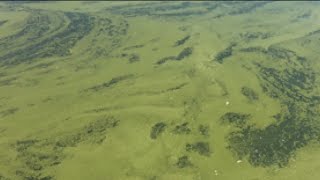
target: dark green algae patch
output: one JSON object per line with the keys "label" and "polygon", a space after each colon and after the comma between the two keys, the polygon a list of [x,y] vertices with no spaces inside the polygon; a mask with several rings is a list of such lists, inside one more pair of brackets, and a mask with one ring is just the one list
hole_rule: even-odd
{"label": "dark green algae patch", "polygon": [[187,47],[185,48],[176,56],[169,56],[159,59],[156,63],[157,65],[161,65],[169,61],[180,61],[192,55],[193,51],[193,48],[191,47]]}
{"label": "dark green algae patch", "polygon": [[165,130],[167,126],[164,122],[160,122],[158,123],[157,123],[153,126],[152,127],[150,134],[150,138],[153,139],[157,139],[159,135],[163,133]]}
{"label": "dark green algae patch", "polygon": [[258,94],[251,88],[246,86],[244,86],[241,88],[241,92],[249,101],[253,102],[251,101],[257,101],[259,98]]}
{"label": "dark green algae patch", "polygon": [[190,160],[191,159],[187,156],[185,155],[180,157],[179,157],[177,162],[176,165],[178,168],[183,168],[192,167],[194,166]]}
{"label": "dark green algae patch", "polygon": [[185,147],[187,152],[195,152],[199,154],[200,155],[209,157],[211,155],[212,151],[208,142],[200,141],[198,142],[190,143],[186,144],[186,146]]}
{"label": "dark green algae patch", "polygon": [[238,131],[233,132],[229,135],[228,139],[230,143],[228,148],[234,152],[241,159],[247,157],[250,164],[256,166],[264,166],[278,165],[279,167],[283,167],[289,163],[289,159],[293,156],[296,150],[303,147],[308,144],[311,140],[319,138],[319,134],[305,121],[296,119],[291,119],[295,117],[286,116],[284,121],[283,121],[277,125],[273,124],[268,126],[264,129],[259,129],[252,126],[247,126]]}
{"label": "dark green algae patch", "polygon": [[121,82],[134,78],[134,75],[132,74],[124,74],[126,75],[122,75],[111,78],[110,80],[100,84],[96,85],[93,86],[82,91],[85,92],[91,91],[96,92],[113,87],[114,86]]}
{"label": "dark green algae patch", "polygon": [[[68,18],[70,22],[64,29],[59,27],[62,31],[51,36],[45,39],[42,38],[42,34],[49,33],[50,27],[50,18],[41,11],[34,10],[34,15],[29,18],[26,27],[16,34],[12,35],[12,36],[1,39],[0,40],[4,47],[8,47],[10,51],[1,57],[3,64],[7,66],[11,65],[15,65],[24,62],[30,61],[37,58],[44,58],[54,56],[59,56],[63,57],[71,54],[70,49],[80,40],[85,36],[92,30],[93,26],[93,18],[85,14],[81,13],[75,13],[67,12],[63,15]],[[12,48],[9,48],[12,41],[18,40],[27,34],[30,34],[34,36],[31,40],[38,41],[37,43],[31,44],[25,47],[12,50]],[[42,19],[39,22],[39,16]]]}
{"label": "dark green algae patch", "polygon": [[232,124],[238,127],[242,127],[246,124],[249,119],[251,119],[251,115],[249,114],[240,113],[232,112],[229,112],[225,113],[222,117],[221,115],[220,120],[222,124]]}
{"label": "dark green algae patch", "polygon": [[[68,156],[64,153],[64,149],[68,147],[74,147],[82,143],[99,144],[106,140],[106,136],[109,130],[118,126],[119,120],[111,116],[103,116],[91,121],[83,127],[69,132],[64,133],[64,134],[42,139],[34,138],[18,140],[13,146],[17,154],[16,158],[20,165],[15,171],[15,174],[18,179],[33,180],[53,180],[57,178],[51,174],[47,174],[47,170],[51,169],[60,164]],[[2,178],[0,173],[0,180],[5,179],[4,177]]]}
{"label": "dark green algae patch", "polygon": [[[220,118],[223,124],[229,123],[234,125],[237,129],[228,134],[226,138],[229,145],[226,147],[233,152],[238,159],[242,159],[246,158],[252,166],[268,167],[273,166],[283,167],[287,166],[297,150],[306,146],[312,142],[319,142],[320,138],[320,126],[318,122],[319,116],[318,108],[320,104],[319,97],[311,93],[316,87],[314,72],[311,67],[306,58],[297,55],[295,52],[274,46],[262,52],[273,59],[275,63],[273,65],[260,62],[253,63],[257,68],[257,76],[260,81],[261,88],[266,95],[277,100],[281,105],[281,112],[273,116],[276,122],[270,124],[263,128],[258,128],[253,125],[245,122],[250,118],[255,118],[248,114],[244,114],[229,112],[225,114]],[[250,100],[259,101],[257,94],[251,89],[243,86],[240,92]],[[278,66],[276,61],[287,61],[286,70],[282,71]],[[258,121],[258,119],[253,119],[253,121]]]}

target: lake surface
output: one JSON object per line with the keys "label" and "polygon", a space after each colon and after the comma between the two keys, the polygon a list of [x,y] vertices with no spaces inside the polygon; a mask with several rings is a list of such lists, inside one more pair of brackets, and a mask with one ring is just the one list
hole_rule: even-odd
{"label": "lake surface", "polygon": [[320,3],[314,2],[151,2],[102,2],[0,2],[0,180],[88,180],[250,180],[316,180],[320,178],[320,60]]}

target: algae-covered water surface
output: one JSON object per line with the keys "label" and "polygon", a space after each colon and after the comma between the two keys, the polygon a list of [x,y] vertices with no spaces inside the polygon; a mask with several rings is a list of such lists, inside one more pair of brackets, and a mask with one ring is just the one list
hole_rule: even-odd
{"label": "algae-covered water surface", "polygon": [[61,2],[0,2],[0,180],[214,180],[315,180],[320,179],[320,12],[320,2],[294,2],[232,1],[200,2],[166,1],[162,2],[144,1],[126,2],[122,1],[96,2],[91,1]]}

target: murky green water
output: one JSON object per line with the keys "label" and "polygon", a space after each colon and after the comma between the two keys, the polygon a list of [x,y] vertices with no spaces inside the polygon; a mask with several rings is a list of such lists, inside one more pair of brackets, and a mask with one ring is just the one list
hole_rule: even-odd
{"label": "murky green water", "polygon": [[320,91],[319,87],[320,3],[316,2],[86,2],[39,2],[35,3],[21,2],[0,2],[0,180],[69,180],[73,179],[122,180],[210,180],[214,179],[221,180],[316,180],[320,178]]}

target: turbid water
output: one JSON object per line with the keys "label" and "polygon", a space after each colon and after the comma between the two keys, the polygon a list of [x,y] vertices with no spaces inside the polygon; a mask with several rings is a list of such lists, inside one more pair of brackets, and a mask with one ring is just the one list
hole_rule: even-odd
{"label": "turbid water", "polygon": [[192,180],[316,180],[320,178],[320,91],[319,87],[320,73],[320,3],[315,2],[84,2],[0,2],[0,180]]}

